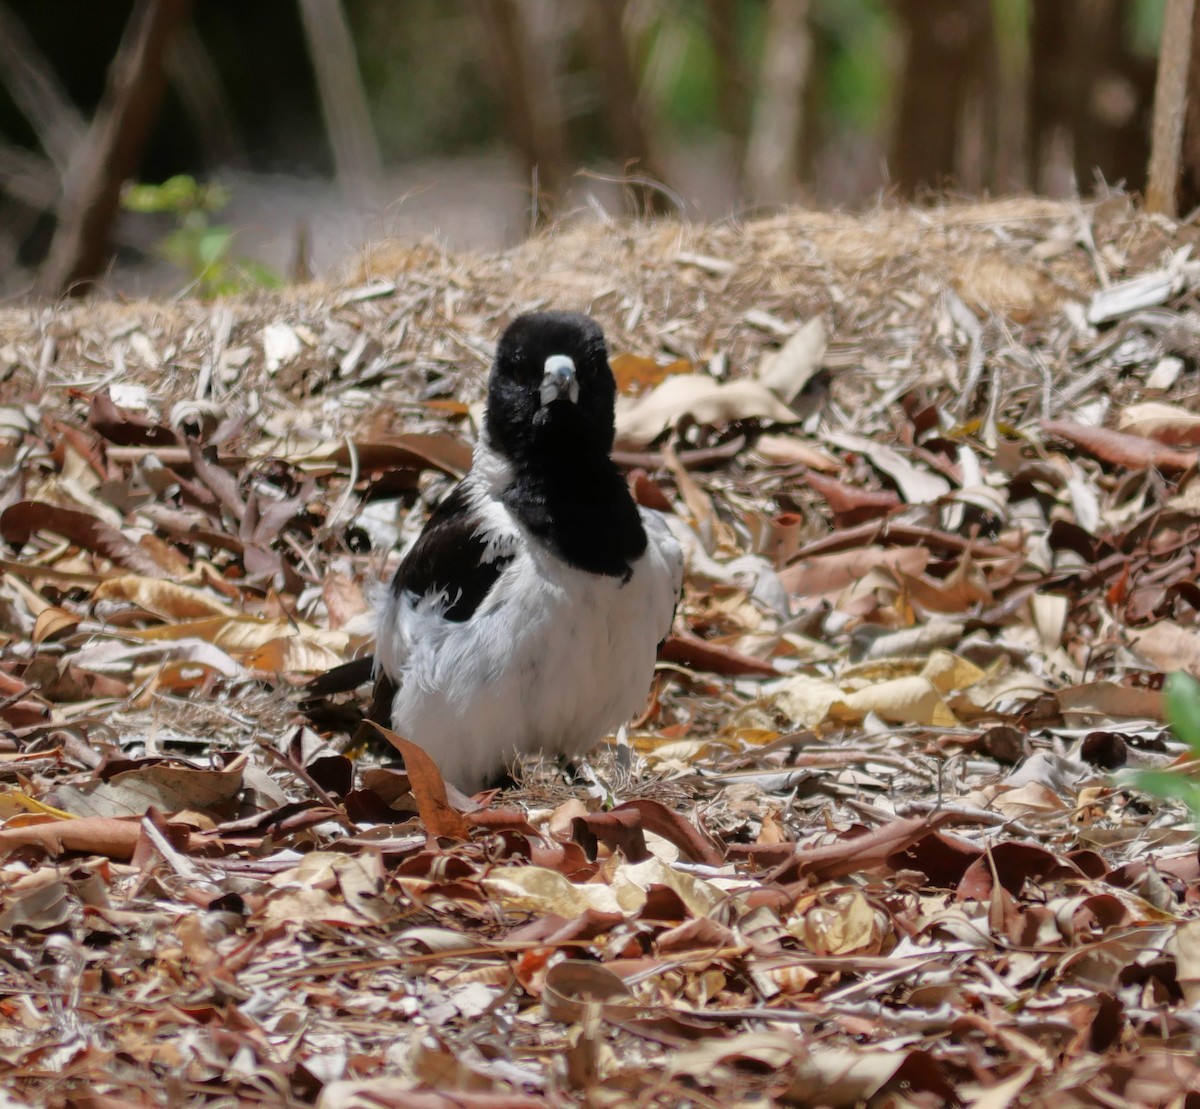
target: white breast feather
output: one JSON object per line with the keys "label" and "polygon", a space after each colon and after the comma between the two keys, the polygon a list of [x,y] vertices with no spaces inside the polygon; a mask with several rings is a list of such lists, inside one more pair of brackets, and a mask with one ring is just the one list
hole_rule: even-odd
{"label": "white breast feather", "polygon": [[445,778],[469,793],[478,789],[522,752],[579,755],[631,718],[643,705],[651,683],[657,644],[668,634],[682,579],[683,553],[660,513],[640,509],[649,544],[626,581],[573,569],[528,535],[505,507],[484,493],[475,501],[489,539],[488,552],[515,556],[478,609],[466,621],[445,620],[446,597],[389,596],[378,625],[377,664],[400,685],[393,704],[393,727],[431,754]]}

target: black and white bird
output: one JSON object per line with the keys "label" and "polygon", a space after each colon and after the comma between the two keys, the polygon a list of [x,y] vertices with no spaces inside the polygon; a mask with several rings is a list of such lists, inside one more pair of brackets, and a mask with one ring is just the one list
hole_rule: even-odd
{"label": "black and white bird", "polygon": [[587,316],[557,311],[519,316],[501,337],[489,379],[485,416],[468,474],[440,504],[400,565],[377,615],[376,704],[384,706],[382,723],[428,751],[446,779],[469,794],[492,783],[525,752],[576,757],[629,720],[645,704],[659,643],[669,632],[681,586],[683,555],[662,514],[637,506],[613,460],[615,385],[601,328]]}

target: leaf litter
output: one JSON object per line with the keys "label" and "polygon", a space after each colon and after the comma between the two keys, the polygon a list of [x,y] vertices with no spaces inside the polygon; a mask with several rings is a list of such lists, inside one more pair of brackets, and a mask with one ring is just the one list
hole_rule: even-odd
{"label": "leaf litter", "polygon": [[[499,255],[453,255],[432,244],[372,247],[343,281],[219,303],[92,303],[0,310],[0,1087],[23,1104],[417,1106],[816,1104],[1178,1104],[1199,1085],[1200,858],[1184,806],[1133,792],[1113,771],[1192,767],[1163,723],[1163,673],[1200,667],[1197,268],[1192,227],[1141,216],[1121,197],[1086,205],[1020,201],[838,216],[800,212],[735,226],[568,226]],[[373,591],[469,460],[473,414],[502,322],[544,304],[590,311],[606,326],[621,387],[617,456],[639,501],[668,511],[690,557],[683,601],[643,713],[569,781],[554,767],[526,763],[513,791],[463,798],[403,736],[360,734]],[[311,680],[345,663],[344,682]]]}

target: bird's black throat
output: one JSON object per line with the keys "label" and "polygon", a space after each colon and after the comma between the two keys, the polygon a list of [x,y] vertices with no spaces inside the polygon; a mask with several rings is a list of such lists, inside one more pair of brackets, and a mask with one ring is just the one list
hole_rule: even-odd
{"label": "bird's black throat", "polygon": [[513,480],[503,491],[500,498],[519,521],[566,563],[586,572],[629,580],[633,563],[645,552],[647,541],[639,511],[617,466],[605,455],[581,459],[577,453],[557,452],[515,466]]}

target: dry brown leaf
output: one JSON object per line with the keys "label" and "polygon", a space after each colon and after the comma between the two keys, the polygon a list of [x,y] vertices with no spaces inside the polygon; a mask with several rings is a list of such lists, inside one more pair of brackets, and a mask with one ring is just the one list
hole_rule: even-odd
{"label": "dry brown leaf", "polygon": [[1163,700],[1161,692],[1121,685],[1115,682],[1102,680],[1062,689],[1055,694],[1061,711],[1073,726],[1097,726],[1114,719],[1144,719],[1161,721],[1163,717]]}
{"label": "dry brown leaf", "polygon": [[465,839],[469,838],[469,827],[463,816],[450,806],[444,781],[433,760],[423,748],[373,721],[365,721],[364,725],[380,735],[402,755],[405,761],[405,769],[417,802],[423,824],[429,836]]}
{"label": "dry brown leaf", "polygon": [[130,541],[117,529],[85,512],[35,501],[20,501],[7,507],[0,515],[0,535],[10,544],[20,546],[28,542],[32,535],[42,531],[61,536],[80,547],[110,560],[118,565],[153,578],[164,577],[166,572],[137,544]]}
{"label": "dry brown leaf", "polygon": [[779,673],[772,663],[743,653],[721,644],[711,643],[691,634],[668,636],[659,647],[658,658],[662,661],[675,663],[695,670],[728,675],[773,676]]}
{"label": "dry brown leaf", "polygon": [[790,404],[819,369],[827,346],[826,329],[820,317],[814,317],[799,328],[779,350],[764,355],[756,373],[757,379],[786,404]]}
{"label": "dry brown leaf", "polygon": [[93,595],[96,600],[125,600],[164,620],[190,620],[212,616],[235,617],[236,610],[206,590],[141,576],[126,575],[106,580],[97,585]]}
{"label": "dry brown leaf", "polygon": [[72,630],[80,624],[80,618],[67,610],[57,607],[49,607],[39,612],[37,616],[31,638],[34,644],[40,644]]}
{"label": "dry brown leaf", "polygon": [[866,833],[823,846],[798,849],[790,866],[795,866],[802,873],[810,874],[819,879],[831,879],[857,873],[866,873],[885,865],[889,857],[898,854],[927,835],[955,819],[953,813],[934,813],[929,818],[911,818],[894,820]]}
{"label": "dry brown leaf", "polygon": [[[844,694],[841,700],[848,718],[859,719],[873,712],[883,719],[899,723],[913,723],[936,727],[954,727],[958,722],[936,687],[926,676],[914,675],[877,683],[852,693]],[[842,715],[835,705],[833,715]]]}
{"label": "dry brown leaf", "polygon": [[799,418],[772,393],[759,383],[744,379],[723,383],[701,374],[671,376],[631,406],[618,410],[616,421],[618,444],[629,447],[646,447],[685,416],[705,426],[722,426],[738,420],[757,419],[786,424],[798,422]]}
{"label": "dry brown leaf", "polygon": [[786,590],[792,595],[810,597],[835,597],[849,586],[863,578],[873,569],[886,569],[909,575],[919,574],[925,569],[930,557],[928,549],[916,547],[887,548],[877,547],[863,547],[835,554],[810,556],[785,567],[779,574],[779,579]]}
{"label": "dry brown leaf", "polygon": [[188,811],[209,813],[217,817],[227,817],[243,787],[243,775],[248,757],[242,753],[220,770],[162,762],[135,767],[104,780],[75,785],[65,784],[56,787],[55,795],[59,806],[77,816],[94,818],[140,816],[152,806],[165,813]]}
{"label": "dry brown leaf", "polygon": [[1181,668],[1200,678],[1200,633],[1171,621],[1160,621],[1147,627],[1130,629],[1127,634],[1130,646],[1164,674]]}
{"label": "dry brown leaf", "polygon": [[1118,429],[1123,432],[1151,439],[1172,446],[1200,446],[1200,415],[1181,407],[1157,402],[1147,402],[1128,406],[1118,414]]}
{"label": "dry brown leaf", "polygon": [[769,463],[779,465],[803,465],[813,470],[828,473],[838,472],[841,468],[841,464],[818,446],[816,442],[803,440],[796,436],[773,434],[763,434],[754,441],[754,451]]}
{"label": "dry brown leaf", "polygon": [[1102,460],[1131,469],[1139,470],[1153,467],[1170,472],[1185,471],[1196,465],[1198,456],[1196,452],[1185,452],[1163,446],[1140,436],[1082,424],[1067,420],[1042,420],[1043,433],[1064,439]]}
{"label": "dry brown leaf", "polygon": [[36,846],[56,855],[66,851],[77,851],[106,856],[111,859],[124,860],[131,858],[140,835],[140,820],[105,817],[84,817],[70,820],[48,820],[42,817],[35,823],[19,823],[11,820],[0,832],[0,853],[5,853],[21,847]]}
{"label": "dry brown leaf", "polygon": [[694,373],[694,365],[686,360],[679,359],[667,364],[660,364],[655,359],[627,353],[614,355],[610,360],[610,365],[617,383],[618,393],[636,396],[657,385],[669,376]]}

